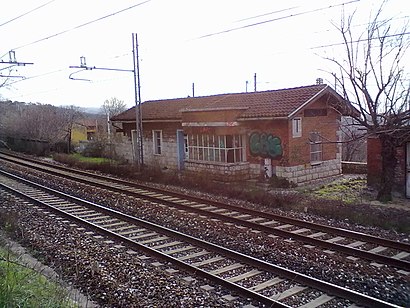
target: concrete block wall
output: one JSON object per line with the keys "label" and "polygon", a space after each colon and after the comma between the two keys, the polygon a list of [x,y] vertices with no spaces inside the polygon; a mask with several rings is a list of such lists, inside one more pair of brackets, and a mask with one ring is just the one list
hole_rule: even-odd
{"label": "concrete block wall", "polygon": [[135,155],[133,145],[131,139],[127,138],[122,138],[122,139],[112,142],[112,148],[114,152],[116,157],[121,159],[125,161],[130,164],[134,162],[134,159]]}
{"label": "concrete block wall", "polygon": [[287,167],[281,166],[276,166],[275,171],[277,176],[285,178],[297,184],[307,184],[315,181],[321,179],[323,179],[339,175],[342,173],[341,159],[335,159],[333,160],[324,161],[320,164],[315,165],[307,164]]}
{"label": "concrete block wall", "polygon": [[[165,169],[177,170],[178,166],[177,155],[177,147],[176,138],[177,130],[182,128],[179,123],[144,123],[143,140],[144,164],[150,167],[156,168]],[[153,133],[154,130],[158,130],[162,131],[161,154],[154,154]]]}
{"label": "concrete block wall", "polygon": [[174,139],[169,138],[169,136],[165,135],[163,130],[163,136],[161,148],[161,154],[154,154],[153,139],[144,138],[143,142],[144,160],[144,164],[153,167],[158,167],[162,169],[168,169],[177,170],[177,145]]}
{"label": "concrete block wall", "polygon": [[185,161],[185,169],[184,173],[187,175],[197,176],[205,173],[206,175],[215,180],[227,182],[245,180],[249,179],[250,174],[249,171],[249,163],[227,164],[222,164],[205,162]]}

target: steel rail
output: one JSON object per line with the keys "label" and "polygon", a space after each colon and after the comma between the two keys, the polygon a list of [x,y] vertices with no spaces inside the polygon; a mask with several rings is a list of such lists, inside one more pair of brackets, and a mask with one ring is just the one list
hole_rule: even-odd
{"label": "steel rail", "polygon": [[[176,237],[221,254],[267,271],[296,282],[335,296],[352,301],[357,304],[364,305],[368,307],[399,307],[395,305],[340,286],[329,283],[267,262],[217,245],[150,222],[142,220],[137,218],[76,197],[71,196],[53,189],[48,188],[20,177],[1,171],[2,174],[15,180],[48,192],[53,195],[96,209],[99,211],[127,221],[133,223]],[[238,285],[225,280],[219,277],[204,271],[199,268],[173,258],[154,250],[153,254],[161,258],[177,263],[182,267],[196,272],[201,271],[201,275],[226,286],[247,295],[266,303],[268,303],[264,301],[269,300],[269,304],[279,307],[288,307],[276,301]],[[111,231],[65,212],[55,207],[28,196],[17,190],[4,184],[0,184],[4,188],[14,193],[25,197],[36,203],[52,209],[83,224],[87,224],[92,229],[103,234],[116,237],[127,244],[135,245],[136,243],[122,236],[116,234]],[[138,243],[138,248],[148,252],[153,250]]]}
{"label": "steel rail", "polygon": [[[410,271],[410,262],[404,260],[392,258],[387,256],[370,252],[356,248],[326,241],[280,229],[273,227],[266,226],[245,220],[197,208],[186,206],[176,202],[170,201],[140,193],[102,183],[92,182],[92,185],[122,193],[127,193],[154,202],[160,202],[164,204],[186,210],[188,207],[190,211],[209,216],[217,219],[231,222],[251,228],[283,237],[290,238],[310,244],[341,252],[353,256],[385,264],[391,266]],[[392,241],[353,231],[326,226],[285,217],[274,214],[265,213],[254,210],[206,199],[182,195],[184,199],[201,203],[205,203],[255,216],[292,224],[296,226],[342,235],[355,239],[362,240],[380,245],[405,251],[410,251],[410,245],[403,243]],[[180,194],[166,190],[157,189],[114,178],[98,175],[83,171],[73,170],[69,168],[58,166],[58,168],[66,172],[75,173],[90,177],[96,177],[105,181],[109,180],[122,185],[147,189],[172,196],[182,198]],[[67,174],[63,175],[90,185],[90,180],[83,179]],[[48,171],[54,174],[61,176],[61,172]],[[52,164],[51,169],[56,167]],[[38,170],[42,170],[41,166]]]}
{"label": "steel rail", "polygon": [[[366,242],[384,246],[396,249],[410,252],[410,244],[390,240],[355,231],[309,222],[294,218],[287,217],[275,214],[262,212],[213,200],[192,196],[185,195],[172,191],[148,186],[116,178],[98,174],[76,169],[69,168],[64,166],[60,166],[46,162],[40,162],[37,160],[29,159],[34,163],[69,172],[103,180],[110,181],[128,186],[149,190],[179,198],[184,198],[199,203],[205,203],[216,206],[238,211],[252,215],[259,216],[264,218],[283,222],[293,224],[293,225],[339,235],[347,236],[354,239],[365,240]],[[31,164],[23,162],[18,162],[40,171],[44,170],[40,167],[32,166]],[[71,176],[72,179],[81,180],[85,183],[93,182],[80,179],[75,176]],[[109,185],[103,186],[105,185],[97,184],[105,188],[115,189],[116,188]],[[21,157],[7,153],[6,155],[13,156],[21,160]],[[49,172],[59,176],[60,173],[50,170]],[[6,153],[0,151],[1,155]],[[9,159],[2,157],[0,154],[0,158]]]}

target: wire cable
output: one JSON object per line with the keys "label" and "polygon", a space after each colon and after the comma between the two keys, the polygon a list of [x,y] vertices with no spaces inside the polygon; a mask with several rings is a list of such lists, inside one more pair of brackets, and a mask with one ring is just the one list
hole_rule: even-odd
{"label": "wire cable", "polygon": [[244,21],[258,18],[266,16],[271,15],[282,12],[292,10],[299,7],[300,6],[293,6],[295,7],[291,7],[284,9],[275,11],[263,14],[261,14],[253,16],[238,20],[237,22],[241,22]]}
{"label": "wire cable", "polygon": [[312,10],[302,12],[285,16],[280,17],[263,21],[246,25],[229,29],[204,35],[196,38],[197,39],[201,39],[209,37],[223,34],[238,30],[252,27],[257,26],[268,23],[285,19],[298,16],[307,14],[319,11],[336,7],[345,5],[346,4],[350,4],[355,2],[359,2],[361,0],[354,0],[350,1],[335,5],[331,5],[326,7],[319,8]]}
{"label": "wire cable", "polygon": [[120,10],[115,12],[98,18],[79,25],[69,29],[65,30],[62,31],[37,40],[17,47],[12,50],[15,50],[20,49],[40,42],[53,38],[66,33],[86,26],[91,24],[105,19],[124,12],[149,2],[152,0],[147,0],[131,6]]}
{"label": "wire cable", "polygon": [[10,83],[8,83],[8,85],[12,85],[12,84],[20,82],[25,81],[32,79],[39,78],[48,75],[64,71],[69,69],[63,68],[65,69],[60,69],[44,73],[41,74],[28,77],[26,77],[22,80],[18,80]]}
{"label": "wire cable", "polygon": [[1,24],[0,23],[0,27],[5,25],[29,14],[55,1],[57,0],[52,0],[35,8],[20,15],[5,22]]}

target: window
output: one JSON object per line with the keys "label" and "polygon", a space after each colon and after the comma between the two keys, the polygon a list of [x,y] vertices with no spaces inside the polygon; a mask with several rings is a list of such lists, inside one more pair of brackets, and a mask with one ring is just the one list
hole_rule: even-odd
{"label": "window", "polygon": [[192,135],[188,135],[188,156],[190,160],[229,163],[233,163],[245,161],[244,146],[242,135],[225,135],[221,136],[215,135],[208,135],[194,134]]}
{"label": "window", "polygon": [[153,133],[153,146],[154,154],[159,155],[162,153],[162,131],[160,130],[154,130]]}
{"label": "window", "polygon": [[302,133],[302,119],[299,117],[292,119],[292,135],[294,138],[297,137],[301,137]]}
{"label": "window", "polygon": [[322,143],[320,135],[320,133],[316,132],[311,132],[310,135],[310,159],[311,163],[318,163],[322,162]]}

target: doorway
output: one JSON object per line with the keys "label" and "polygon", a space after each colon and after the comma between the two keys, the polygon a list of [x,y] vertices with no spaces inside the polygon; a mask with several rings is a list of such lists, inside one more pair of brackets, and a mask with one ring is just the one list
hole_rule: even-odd
{"label": "doorway", "polygon": [[177,152],[178,170],[180,171],[184,170],[184,163],[186,155],[187,147],[187,139],[185,135],[184,134],[183,130],[177,130]]}

